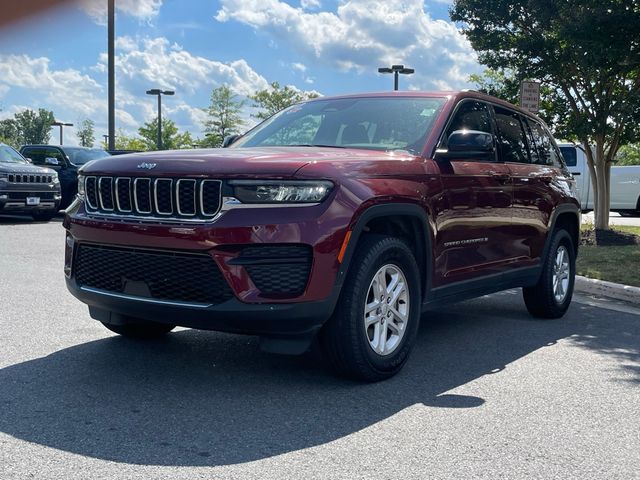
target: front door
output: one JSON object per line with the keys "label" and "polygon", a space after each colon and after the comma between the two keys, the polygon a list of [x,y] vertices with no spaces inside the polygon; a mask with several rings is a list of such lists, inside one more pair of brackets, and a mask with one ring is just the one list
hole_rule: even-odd
{"label": "front door", "polygon": [[[446,159],[438,160],[444,195],[441,204],[441,209],[436,216],[435,266],[433,282],[435,288],[481,277],[503,273],[512,255],[510,233],[512,198],[512,183],[509,168],[498,160],[495,154],[473,158],[454,158],[450,153]],[[489,107],[485,103],[474,100],[463,100],[456,109],[441,141],[441,148],[446,148],[446,140],[454,130],[474,130],[494,133]]]}

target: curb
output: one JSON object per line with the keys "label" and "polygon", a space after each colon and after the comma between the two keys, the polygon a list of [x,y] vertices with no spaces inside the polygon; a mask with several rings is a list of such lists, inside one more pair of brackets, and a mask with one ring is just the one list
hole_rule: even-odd
{"label": "curb", "polygon": [[629,286],[601,280],[593,279],[582,276],[576,275],[575,280],[575,290],[582,293],[600,296],[622,301],[636,305],[640,305],[640,287]]}

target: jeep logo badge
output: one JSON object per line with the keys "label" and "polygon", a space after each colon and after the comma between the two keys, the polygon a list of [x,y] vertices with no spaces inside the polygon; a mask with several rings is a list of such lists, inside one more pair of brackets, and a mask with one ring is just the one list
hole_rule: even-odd
{"label": "jeep logo badge", "polygon": [[156,167],[158,165],[155,163],[148,163],[144,162],[138,165],[137,166],[138,169],[145,169],[150,170]]}

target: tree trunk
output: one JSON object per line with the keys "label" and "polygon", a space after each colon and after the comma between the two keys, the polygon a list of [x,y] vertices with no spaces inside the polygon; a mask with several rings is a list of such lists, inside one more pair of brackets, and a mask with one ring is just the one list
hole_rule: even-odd
{"label": "tree trunk", "polygon": [[594,195],[595,229],[600,230],[605,230],[609,229],[609,185],[607,171],[607,165],[605,155],[605,141],[604,136],[598,136],[596,139],[595,151],[592,160],[594,164],[594,169],[596,177]]}

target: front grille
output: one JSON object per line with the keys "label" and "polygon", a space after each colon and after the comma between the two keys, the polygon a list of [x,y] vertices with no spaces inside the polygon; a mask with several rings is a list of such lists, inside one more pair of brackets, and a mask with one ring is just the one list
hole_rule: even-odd
{"label": "front grille", "polygon": [[53,175],[25,174],[8,174],[8,181],[11,183],[24,183],[49,184],[53,182]]}
{"label": "front grille", "polygon": [[51,192],[14,192],[10,191],[6,192],[9,200],[24,200],[28,197],[38,197],[41,201],[48,200],[53,201],[55,193],[50,191]]}
{"label": "front grille", "polygon": [[74,275],[79,286],[84,286],[112,292],[160,300],[204,304],[219,304],[233,297],[232,291],[212,258],[208,255],[156,250],[133,249],[79,244],[74,265]]}
{"label": "front grille", "polygon": [[179,178],[120,177],[102,176],[90,176],[85,178],[86,205],[89,212],[116,214],[125,217],[146,217],[176,219],[209,219],[217,214],[221,207],[221,181]]}
{"label": "front grille", "polygon": [[243,265],[256,287],[265,295],[281,295],[290,296],[302,294],[306,288],[312,264],[312,250],[310,246],[297,244],[298,245],[256,245],[245,247],[239,256],[229,263]]}

